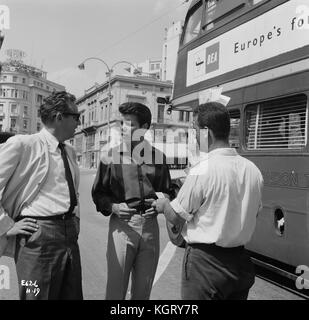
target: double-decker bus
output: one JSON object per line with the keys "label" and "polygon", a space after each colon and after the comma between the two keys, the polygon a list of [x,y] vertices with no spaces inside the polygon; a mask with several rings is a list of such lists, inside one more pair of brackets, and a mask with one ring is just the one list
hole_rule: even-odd
{"label": "double-decker bus", "polygon": [[231,142],[238,152],[255,163],[264,175],[263,210],[259,213],[255,232],[247,249],[295,274],[295,266],[309,266],[309,160],[308,127],[309,63],[309,0],[193,0],[188,10],[186,17],[178,53],[172,102],[171,106],[173,110],[184,110],[191,111],[198,106],[201,93],[220,87],[224,95],[231,98],[227,106],[230,113],[232,126],[231,135]]}

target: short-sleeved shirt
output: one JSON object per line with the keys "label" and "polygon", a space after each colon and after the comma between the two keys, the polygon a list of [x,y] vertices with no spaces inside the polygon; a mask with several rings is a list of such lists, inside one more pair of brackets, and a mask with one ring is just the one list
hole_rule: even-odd
{"label": "short-sleeved shirt", "polygon": [[219,148],[209,152],[207,157],[203,159],[191,169],[185,181],[176,198],[171,203],[174,210],[183,218],[187,221],[183,229],[182,234],[188,243],[214,243],[219,246],[226,247],[232,247],[244,245],[250,240],[255,228],[257,214],[262,206],[261,197],[262,199],[263,178],[259,169],[250,161],[238,154],[235,149],[229,148]]}

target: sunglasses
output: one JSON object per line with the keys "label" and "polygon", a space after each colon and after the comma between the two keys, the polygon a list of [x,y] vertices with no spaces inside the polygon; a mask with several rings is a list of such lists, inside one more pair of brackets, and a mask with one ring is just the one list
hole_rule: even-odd
{"label": "sunglasses", "polygon": [[67,112],[61,114],[66,115],[71,115],[74,119],[75,121],[79,121],[80,117],[80,114],[78,113],[65,113]]}

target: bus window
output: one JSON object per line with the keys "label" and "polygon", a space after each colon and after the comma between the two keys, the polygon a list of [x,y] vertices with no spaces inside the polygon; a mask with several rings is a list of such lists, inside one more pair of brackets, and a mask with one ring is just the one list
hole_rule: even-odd
{"label": "bus window", "polygon": [[248,105],[245,112],[246,126],[246,148],[249,150],[274,149],[294,149],[299,150],[305,147],[306,143],[307,129],[306,113],[307,114],[307,96],[303,94],[290,97],[273,100],[256,104]]}
{"label": "bus window", "polygon": [[192,10],[187,19],[184,32],[183,43],[184,44],[188,43],[188,42],[197,37],[200,31],[201,26],[202,14],[203,10],[202,1],[200,1],[197,5],[192,8]]}
{"label": "bus window", "polygon": [[234,110],[229,110],[230,118],[231,122],[230,137],[230,147],[232,148],[239,149],[240,145],[240,111],[236,109]]}

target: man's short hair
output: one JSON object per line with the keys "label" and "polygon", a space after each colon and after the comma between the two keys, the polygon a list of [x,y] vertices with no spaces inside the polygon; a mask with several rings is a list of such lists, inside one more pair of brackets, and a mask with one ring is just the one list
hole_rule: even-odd
{"label": "man's short hair", "polygon": [[207,102],[209,103],[201,104],[193,113],[197,114],[197,118],[198,124],[200,128],[207,128],[211,129],[216,139],[223,140],[227,140],[229,136],[230,132],[230,118],[229,113],[226,107],[220,103],[216,102]]}
{"label": "man's short hair", "polygon": [[54,92],[49,96],[43,100],[43,104],[41,105],[39,110],[41,119],[44,124],[48,123],[53,121],[53,119],[58,112],[62,113],[70,111],[68,107],[68,105],[71,101],[73,104],[76,100],[75,96],[65,91],[61,91],[57,92]]}
{"label": "man's short hair", "polygon": [[146,123],[148,127],[149,128],[151,124],[152,117],[150,109],[145,105],[137,102],[127,102],[122,104],[119,107],[119,112],[124,115],[135,115],[137,118],[139,124],[141,128],[141,126]]}

